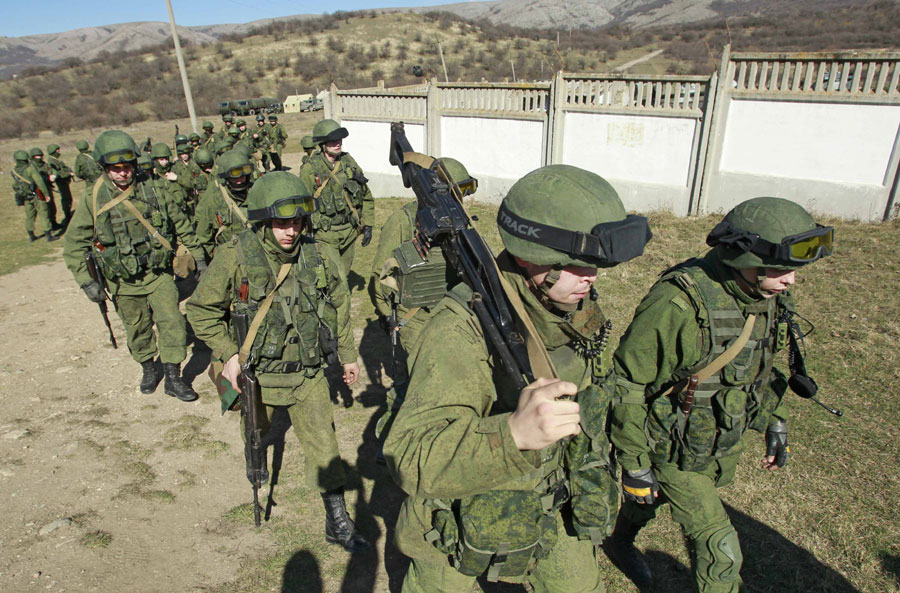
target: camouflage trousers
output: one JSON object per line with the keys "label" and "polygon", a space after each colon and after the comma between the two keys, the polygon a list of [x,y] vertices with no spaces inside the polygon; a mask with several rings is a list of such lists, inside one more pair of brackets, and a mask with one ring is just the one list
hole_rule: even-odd
{"label": "camouflage trousers", "polygon": [[55,183],[60,197],[60,204],[65,220],[71,219],[72,211],[73,198],[70,187],[71,182],[70,178],[66,178],[62,179],[57,179]]}
{"label": "camouflage trousers", "polygon": [[341,273],[344,278],[347,278],[352,266],[355,253],[356,240],[359,235],[358,230],[350,223],[344,223],[346,224],[334,225],[327,231],[323,230],[316,231],[315,236],[316,243],[327,245],[332,248],[338,253],[340,262],[342,269]]}
{"label": "camouflage trousers", "polygon": [[[558,514],[557,523],[559,538],[548,557],[539,560],[531,574],[521,579],[529,581],[535,593],[603,593],[605,589],[601,581],[594,548],[590,541],[584,541],[568,535],[562,517]],[[461,574],[450,565],[446,558],[435,549],[433,554],[412,560],[402,586],[402,593],[470,593],[477,578]]]}
{"label": "camouflage trousers", "polygon": [[[159,276],[145,285],[138,286],[125,283],[110,283],[116,305],[116,310],[126,329],[128,347],[134,360],[140,363],[154,358],[159,353],[161,362],[179,364],[186,358],[186,321],[178,307],[178,292],[171,273]],[[153,324],[157,326],[158,338],[154,333]]]}
{"label": "camouflage trousers", "polygon": [[49,212],[48,203],[38,199],[35,197],[30,198],[26,198],[24,202],[26,231],[33,233],[36,229],[35,221],[37,220],[39,227],[38,235],[51,230],[51,224],[49,216]]}
{"label": "camouflage trousers", "polygon": [[654,518],[658,508],[667,502],[670,506],[672,518],[679,523],[695,554],[694,573],[697,589],[702,593],[737,593],[741,588],[740,570],[743,560],[736,531],[732,525],[716,489],[727,485],[733,480],[739,455],[720,459],[703,472],[691,472],[681,471],[674,465],[653,466],[660,488],[660,502],[654,505],[647,505],[626,501],[620,512],[631,523],[641,527]]}

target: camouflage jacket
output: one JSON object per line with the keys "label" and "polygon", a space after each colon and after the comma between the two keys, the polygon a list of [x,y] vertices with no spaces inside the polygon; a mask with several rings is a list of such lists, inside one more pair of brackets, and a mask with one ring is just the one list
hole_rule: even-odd
{"label": "camouflage jacket", "polygon": [[[332,226],[357,223],[359,227],[370,226],[374,223],[374,199],[367,184],[367,180],[361,168],[349,153],[343,152],[333,165],[322,151],[317,151],[301,166],[298,175],[312,192],[318,192],[318,210],[313,216],[313,224],[317,230],[329,230]],[[353,213],[347,204],[348,200],[356,211],[359,220],[355,222]],[[339,161],[340,167],[332,177],[332,172]]]}

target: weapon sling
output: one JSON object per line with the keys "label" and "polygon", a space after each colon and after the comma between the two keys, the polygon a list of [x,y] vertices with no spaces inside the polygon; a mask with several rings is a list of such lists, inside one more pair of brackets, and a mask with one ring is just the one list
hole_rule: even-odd
{"label": "weapon sling", "polygon": [[98,180],[93,189],[93,216],[96,224],[96,217],[121,203],[135,216],[139,223],[143,225],[148,232],[160,242],[161,245],[169,251],[174,250],[171,244],[165,237],[160,234],[158,230],[143,217],[135,206],[128,199],[133,194],[135,185],[133,184],[121,194],[109,202],[103,205],[98,212],[97,205],[98,195],[103,182],[101,177]]}
{"label": "weapon sling", "polygon": [[[329,178],[324,181],[314,193],[313,197],[318,199],[325,187],[331,179],[337,180],[335,176],[342,166],[342,161],[338,160],[338,161],[329,173]],[[360,219],[358,212],[342,189],[340,192],[347,206],[349,207],[359,227]]]}

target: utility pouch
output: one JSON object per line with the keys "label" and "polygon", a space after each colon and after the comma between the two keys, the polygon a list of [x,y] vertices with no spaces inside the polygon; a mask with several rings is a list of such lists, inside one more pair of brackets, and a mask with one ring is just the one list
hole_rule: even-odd
{"label": "utility pouch", "polygon": [[321,322],[318,327],[318,333],[319,345],[325,356],[325,361],[328,366],[339,364],[338,347],[338,343],[336,338],[332,333],[329,327]]}
{"label": "utility pouch", "polygon": [[578,539],[591,541],[597,547],[612,532],[618,513],[619,499],[618,482],[608,456],[608,449],[600,451],[590,445],[592,440],[583,432],[568,442],[566,453],[567,462],[566,466],[570,468],[568,479],[571,495],[572,522]]}
{"label": "utility pouch", "polygon": [[763,433],[769,425],[771,418],[773,412],[780,404],[788,388],[788,383],[787,379],[783,373],[774,367],[772,370],[773,377],[768,382],[768,388],[764,383],[760,390],[758,409],[749,414],[750,418],[748,428]]}
{"label": "utility pouch", "polygon": [[433,508],[432,515],[432,529],[425,536],[426,541],[434,545],[436,549],[444,554],[451,555],[455,553],[459,540],[459,531],[456,516],[451,505],[454,501],[439,499],[431,499],[426,502],[426,506]]}
{"label": "utility pouch", "polygon": [[452,561],[455,568],[462,574],[476,576],[486,573],[488,581],[496,581],[502,577],[515,577],[525,575],[538,559],[546,557],[558,538],[555,512],[545,512],[543,502],[544,496],[534,491],[495,490],[464,499],[460,502],[459,539]]}
{"label": "utility pouch", "polygon": [[741,389],[725,389],[718,392],[713,400],[713,411],[720,429],[716,445],[717,452],[721,454],[726,452],[738,444],[743,433],[747,406],[747,392]]}
{"label": "utility pouch", "polygon": [[683,471],[702,471],[715,459],[714,452],[719,430],[715,416],[711,407],[707,405],[701,406],[695,404],[686,422],[678,463],[679,469]]}

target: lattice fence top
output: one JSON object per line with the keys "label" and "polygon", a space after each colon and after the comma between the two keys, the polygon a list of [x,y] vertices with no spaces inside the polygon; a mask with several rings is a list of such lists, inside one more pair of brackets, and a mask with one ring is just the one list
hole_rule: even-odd
{"label": "lattice fence top", "polygon": [[673,76],[646,76],[590,74],[563,74],[562,107],[569,110],[658,112],[698,117],[702,115],[703,102],[708,91],[711,78],[704,76],[679,77]]}

